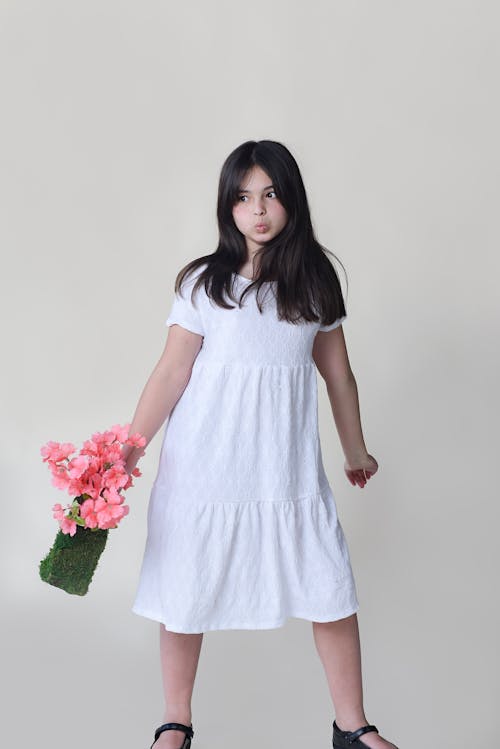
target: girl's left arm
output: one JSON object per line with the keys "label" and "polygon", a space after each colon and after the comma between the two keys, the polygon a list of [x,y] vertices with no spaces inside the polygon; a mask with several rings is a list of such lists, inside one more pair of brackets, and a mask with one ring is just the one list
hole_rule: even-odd
{"label": "girl's left arm", "polygon": [[344,469],[351,484],[363,487],[378,468],[377,462],[367,451],[362,432],[357,385],[349,360],[342,325],[330,331],[318,331],[314,341],[312,355],[318,370],[325,381],[334,419],[346,460]]}

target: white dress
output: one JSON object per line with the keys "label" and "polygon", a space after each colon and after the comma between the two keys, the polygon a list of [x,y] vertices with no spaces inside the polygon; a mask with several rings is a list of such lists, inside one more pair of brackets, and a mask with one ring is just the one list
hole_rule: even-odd
{"label": "white dress", "polygon": [[[283,626],[289,616],[322,623],[346,617],[359,609],[348,549],[330,485],[324,471],[318,429],[316,368],[311,352],[317,330],[330,330],[344,322],[344,316],[327,327],[311,322],[296,324],[278,320],[273,283],[267,283],[259,297],[265,301],[263,315],[257,309],[255,288],[245,299],[242,308],[223,309],[210,300],[202,286],[196,294],[194,306],[190,300],[192,287],[202,265],[183,284],[182,295],[176,294],[166,325],[177,324],[204,337],[188,383],[166,422],[157,475],[152,488],[148,511],[148,532],[133,612],[163,623],[170,632],[193,633],[226,629],[269,629]],[[241,291],[251,280],[234,273],[235,291]]]}

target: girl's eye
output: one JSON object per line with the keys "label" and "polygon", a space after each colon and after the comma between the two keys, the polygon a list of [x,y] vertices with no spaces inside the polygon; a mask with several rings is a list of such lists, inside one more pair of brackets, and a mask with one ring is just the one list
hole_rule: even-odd
{"label": "girl's eye", "polygon": [[[273,189],[273,191],[269,191],[266,195],[266,197],[272,196],[273,198],[277,198],[276,193]],[[245,195],[241,195],[239,196],[238,197],[238,201],[242,201],[248,198],[249,197]]]}

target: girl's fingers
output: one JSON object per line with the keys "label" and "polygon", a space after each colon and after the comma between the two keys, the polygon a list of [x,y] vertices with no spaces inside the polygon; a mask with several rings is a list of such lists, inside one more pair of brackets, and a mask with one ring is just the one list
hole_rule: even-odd
{"label": "girl's fingers", "polygon": [[374,473],[366,469],[348,469],[346,472],[352,485],[358,485],[362,488],[365,486],[368,480]]}
{"label": "girl's fingers", "polygon": [[360,480],[359,473],[358,471],[353,471],[351,472],[352,480],[351,482],[354,486],[359,485]]}
{"label": "girl's fingers", "polygon": [[345,472],[350,482],[354,486],[358,485],[361,489],[365,486],[368,480],[372,476],[372,472],[366,469],[359,469],[353,470],[348,468]]}

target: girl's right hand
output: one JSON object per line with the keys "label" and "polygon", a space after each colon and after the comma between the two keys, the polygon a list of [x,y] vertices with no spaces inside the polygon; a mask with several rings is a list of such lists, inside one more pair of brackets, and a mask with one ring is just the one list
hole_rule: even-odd
{"label": "girl's right hand", "polygon": [[125,462],[124,466],[128,474],[130,475],[137,465],[141,457],[142,457],[146,454],[145,449],[136,448],[134,449],[128,449],[125,453],[125,449],[122,450],[122,457]]}
{"label": "girl's right hand", "polygon": [[346,460],[344,464],[344,469],[348,479],[353,486],[357,485],[363,488],[367,482],[367,481],[378,469],[378,464],[374,457],[367,453],[363,456],[351,461]]}

